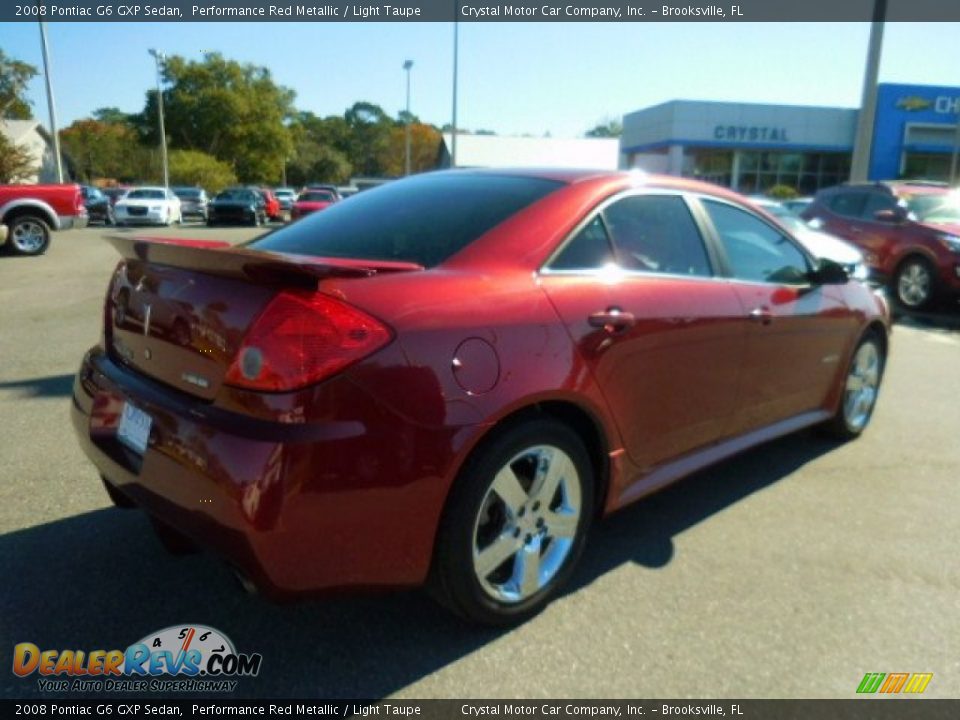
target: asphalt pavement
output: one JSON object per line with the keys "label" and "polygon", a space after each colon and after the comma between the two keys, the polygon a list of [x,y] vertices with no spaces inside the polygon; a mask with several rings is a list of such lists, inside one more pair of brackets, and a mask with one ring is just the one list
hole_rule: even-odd
{"label": "asphalt pavement", "polygon": [[[925,697],[960,697],[960,564],[957,560],[960,498],[960,323],[955,309],[898,323],[879,404],[870,429],[857,441],[841,445],[805,431],[768,444],[697,474],[597,525],[569,592],[532,621],[508,631],[477,630],[449,617],[420,592],[346,596],[279,606],[242,593],[228,570],[210,555],[167,556],[141,512],[113,509],[75,440],[68,416],[72,378],[82,355],[99,337],[103,294],[118,256],[102,235],[137,231],[92,228],[56,234],[47,256],[0,260],[0,697],[39,697],[36,678],[23,680],[10,673],[13,644],[29,641],[43,648],[120,649],[155,630],[187,622],[220,628],[244,652],[263,653],[260,676],[241,681],[237,697],[580,698],[850,698],[866,672],[933,672]],[[253,236],[254,230],[187,226],[146,233],[238,240]]]}

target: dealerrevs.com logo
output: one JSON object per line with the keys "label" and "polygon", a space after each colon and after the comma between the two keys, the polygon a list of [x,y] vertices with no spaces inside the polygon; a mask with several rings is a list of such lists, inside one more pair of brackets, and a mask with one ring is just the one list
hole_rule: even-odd
{"label": "dealerrevs.com logo", "polygon": [[38,674],[38,690],[46,692],[70,691],[123,692],[137,691],[210,692],[231,692],[237,687],[239,677],[253,677],[259,674],[263,657],[258,653],[238,653],[229,637],[215,629],[200,625],[181,625],[169,627],[147,636],[123,650],[42,650],[34,643],[24,642],[14,646],[13,673],[24,678]]}

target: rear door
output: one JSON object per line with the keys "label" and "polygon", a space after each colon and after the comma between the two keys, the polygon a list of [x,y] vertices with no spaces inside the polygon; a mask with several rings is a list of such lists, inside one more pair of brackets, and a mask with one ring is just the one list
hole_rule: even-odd
{"label": "rear door", "polygon": [[740,381],[738,423],[741,433],[757,429],[823,406],[832,383],[840,367],[854,318],[835,287],[811,285],[808,278],[812,263],[804,251],[783,230],[743,207],[723,200],[702,198],[701,203],[714,228],[723,263],[750,323]]}
{"label": "rear door", "polygon": [[738,297],[728,282],[715,276],[714,263],[684,197],[678,193],[629,193],[609,201],[588,219],[542,272],[542,284],[577,345],[585,368],[597,380],[634,463],[647,470],[730,434],[747,325]]}

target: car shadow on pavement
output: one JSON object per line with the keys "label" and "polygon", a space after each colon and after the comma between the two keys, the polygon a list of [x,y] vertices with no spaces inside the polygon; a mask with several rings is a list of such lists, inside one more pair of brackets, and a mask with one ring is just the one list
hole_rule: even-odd
{"label": "car shadow on pavement", "polygon": [[960,332],[960,303],[943,303],[932,311],[907,311],[900,308],[894,308],[893,317],[895,324],[922,329]]}
{"label": "car shadow on pavement", "polygon": [[[239,652],[263,654],[263,668],[258,677],[242,679],[232,698],[380,698],[397,691],[479,649],[508,631],[471,628],[440,610],[423,592],[344,596],[279,605],[242,593],[227,567],[206,554],[177,558],[165,554],[143,513],[108,508],[0,535],[0,574],[8,583],[0,598],[4,642],[0,649],[0,667],[11,667],[13,644],[28,641],[43,649],[122,649],[151,633],[170,626],[192,623],[209,625],[229,635]],[[617,566],[633,561],[656,569],[673,560],[675,536],[752,493],[769,486],[837,445],[810,433],[799,433],[773,442],[686,479],[668,489],[597,524],[568,594],[574,593]],[[25,680],[0,672],[0,697],[40,697],[35,675]]]}
{"label": "car shadow on pavement", "polygon": [[12,391],[21,398],[52,397],[71,397],[74,378],[74,374],[64,374],[13,381],[0,381],[0,392],[7,391]]}

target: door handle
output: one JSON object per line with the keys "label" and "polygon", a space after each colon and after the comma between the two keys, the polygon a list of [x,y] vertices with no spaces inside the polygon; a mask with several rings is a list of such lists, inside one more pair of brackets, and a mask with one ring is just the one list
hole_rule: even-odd
{"label": "door handle", "polygon": [[632,313],[622,311],[620,308],[612,307],[604,311],[594,313],[589,316],[588,321],[591,326],[605,329],[608,333],[616,333],[621,332],[635,325],[636,319]]}
{"label": "door handle", "polygon": [[757,307],[750,311],[749,315],[750,321],[758,322],[764,325],[770,325],[773,319],[773,316],[770,310],[764,307]]}

